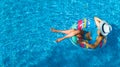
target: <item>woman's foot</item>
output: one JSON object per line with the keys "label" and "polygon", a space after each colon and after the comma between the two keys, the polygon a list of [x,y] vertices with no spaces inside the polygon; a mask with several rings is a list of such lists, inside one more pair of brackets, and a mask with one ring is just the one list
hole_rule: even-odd
{"label": "woman's foot", "polygon": [[59,42],[63,40],[63,38],[60,38],[55,41],[58,42]]}
{"label": "woman's foot", "polygon": [[51,31],[54,32],[58,32],[58,30],[56,30],[53,28],[51,28]]}

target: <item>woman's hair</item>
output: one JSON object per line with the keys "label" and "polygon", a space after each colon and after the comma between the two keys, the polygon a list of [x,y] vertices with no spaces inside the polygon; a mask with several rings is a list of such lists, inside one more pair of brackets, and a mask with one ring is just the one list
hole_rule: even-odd
{"label": "woman's hair", "polygon": [[101,34],[100,32],[100,36],[104,36]]}
{"label": "woman's hair", "polygon": [[101,35],[104,39],[106,37],[104,36],[100,33],[100,37]]}

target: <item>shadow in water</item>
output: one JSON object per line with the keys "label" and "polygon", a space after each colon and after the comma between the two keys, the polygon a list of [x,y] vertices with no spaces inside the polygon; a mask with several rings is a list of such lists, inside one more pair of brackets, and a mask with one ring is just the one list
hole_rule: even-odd
{"label": "shadow in water", "polygon": [[116,25],[112,25],[112,31],[108,36],[107,41],[107,45],[109,45],[109,48],[115,50],[116,50],[120,49],[120,46],[118,45],[119,41],[118,38],[120,38],[120,34],[119,36],[120,32],[120,30]]}

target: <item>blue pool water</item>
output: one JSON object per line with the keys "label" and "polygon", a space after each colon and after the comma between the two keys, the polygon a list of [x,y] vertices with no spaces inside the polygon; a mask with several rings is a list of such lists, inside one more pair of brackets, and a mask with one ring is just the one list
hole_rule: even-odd
{"label": "blue pool water", "polygon": [[[119,67],[120,65],[120,55],[119,51],[120,51],[120,22],[120,0],[0,0],[0,67]],[[85,17],[89,17],[93,18],[95,16],[105,20],[111,24],[113,28],[112,32],[108,35],[108,39],[107,43],[104,47],[100,49],[90,50],[86,50],[79,47],[73,46],[69,39],[67,39],[59,43],[55,43],[56,39],[61,37],[65,35],[61,34],[53,33],[50,30],[51,27],[58,29],[64,30],[69,29],[72,24],[76,21],[80,19]]]}

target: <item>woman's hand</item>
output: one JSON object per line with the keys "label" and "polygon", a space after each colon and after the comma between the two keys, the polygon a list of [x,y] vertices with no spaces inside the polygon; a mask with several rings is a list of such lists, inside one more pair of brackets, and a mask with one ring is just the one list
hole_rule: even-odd
{"label": "woman's hand", "polygon": [[85,44],[87,43],[84,41],[80,43]]}

